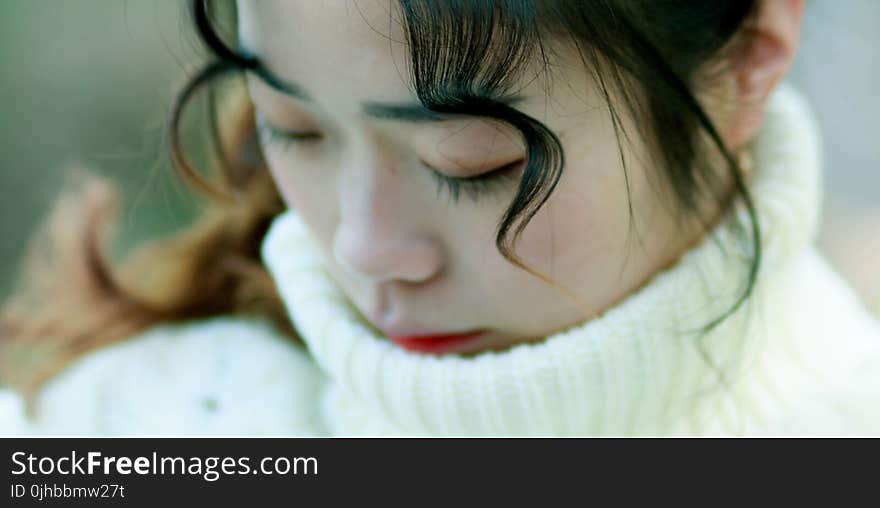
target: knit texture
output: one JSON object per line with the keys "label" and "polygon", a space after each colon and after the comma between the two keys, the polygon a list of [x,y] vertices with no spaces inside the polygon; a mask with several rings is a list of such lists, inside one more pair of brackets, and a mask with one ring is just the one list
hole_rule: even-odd
{"label": "knit texture", "polygon": [[157,326],[126,341],[96,351],[77,361],[45,386],[37,400],[36,420],[25,420],[21,399],[10,391],[0,390],[0,435],[14,434],[119,436],[124,435],[287,435],[310,436],[323,434],[313,412],[322,377],[303,350],[262,320],[221,317],[182,324]]}
{"label": "knit texture", "polygon": [[[856,432],[847,427],[854,417],[832,414],[854,384],[868,381],[851,377],[856,364],[869,355],[875,358],[880,335],[847,289],[810,247],[818,227],[821,154],[813,119],[801,96],[785,85],[772,98],[762,129],[754,144],[757,173],[751,188],[761,226],[763,260],[752,295],[737,311],[707,333],[704,328],[731,308],[744,290],[750,256],[748,216],[742,201],[726,216],[724,222],[673,267],[656,275],[645,287],[598,318],[535,342],[470,357],[421,355],[398,348],[367,323],[324,270],[322,253],[295,212],[288,211],[277,219],[264,242],[264,256],[295,323],[315,360],[330,378],[320,411],[331,433],[339,435],[583,435],[752,434],[798,432]],[[870,394],[864,395],[878,413],[877,375]],[[816,335],[817,328],[827,324],[827,334]],[[846,336],[833,330],[848,325]],[[808,412],[814,420],[800,421]]]}
{"label": "knit texture", "polygon": [[800,95],[785,84],[772,96],[763,126],[754,143],[755,175],[750,185],[761,224],[763,260],[752,294],[739,309],[706,334],[703,328],[729,310],[744,289],[751,254],[748,217],[741,201],[704,241],[604,315],[536,342],[468,357],[419,355],[397,347],[368,324],[325,271],[322,252],[294,211],[278,216],[263,242],[263,256],[307,349],[297,346],[261,320],[225,317],[179,325],[162,325],[85,356],[49,383],[38,400],[36,420],[25,421],[18,396],[0,389],[0,434],[146,435],[178,434],[506,436],[641,435],[880,435],[880,326],[813,248],[820,206],[820,150],[813,118]]}

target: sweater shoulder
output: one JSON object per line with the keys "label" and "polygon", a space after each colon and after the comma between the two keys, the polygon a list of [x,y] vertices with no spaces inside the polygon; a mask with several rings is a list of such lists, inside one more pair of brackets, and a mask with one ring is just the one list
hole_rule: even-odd
{"label": "sweater shoulder", "polygon": [[799,412],[792,426],[797,434],[811,434],[844,435],[877,434],[880,429],[880,323],[846,282],[816,249],[810,249],[797,260],[785,280],[785,295],[778,316],[784,323],[784,333],[790,338],[781,342],[779,350],[795,365],[799,366],[799,376],[791,375],[787,382],[793,385],[798,378],[811,387],[810,396],[802,399],[805,411]]}
{"label": "sweater shoulder", "polygon": [[315,408],[317,396],[324,379],[305,349],[261,319],[223,316],[199,321],[154,326],[122,342],[94,351],[76,361],[44,387],[37,400],[35,420],[27,424],[28,430],[37,434],[103,435],[193,435],[197,434],[254,435],[314,435],[320,433]]}

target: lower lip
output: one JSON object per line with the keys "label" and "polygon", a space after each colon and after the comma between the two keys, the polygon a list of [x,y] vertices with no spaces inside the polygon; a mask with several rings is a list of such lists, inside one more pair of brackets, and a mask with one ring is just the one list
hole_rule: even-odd
{"label": "lower lip", "polygon": [[452,335],[418,336],[388,336],[394,343],[411,352],[438,354],[443,353],[452,352],[464,345],[471,343],[483,335],[485,331],[478,331],[464,334]]}

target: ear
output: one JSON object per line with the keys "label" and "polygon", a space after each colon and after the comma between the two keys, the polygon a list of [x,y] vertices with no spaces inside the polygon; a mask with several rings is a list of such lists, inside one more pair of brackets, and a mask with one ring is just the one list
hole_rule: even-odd
{"label": "ear", "polygon": [[728,113],[719,128],[728,147],[736,149],[752,139],[760,127],[768,97],[785,74],[793,61],[797,50],[804,0],[759,0],[754,20],[745,26],[737,36],[742,38],[743,44],[738,45],[729,58],[728,63],[732,70],[731,85],[734,106]]}

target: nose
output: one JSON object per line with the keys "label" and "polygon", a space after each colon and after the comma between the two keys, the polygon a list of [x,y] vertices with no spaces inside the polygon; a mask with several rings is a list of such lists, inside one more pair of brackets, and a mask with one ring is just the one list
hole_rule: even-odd
{"label": "nose", "polygon": [[[344,181],[340,182],[340,210],[339,221],[333,240],[333,255],[337,263],[357,277],[365,278],[374,283],[397,281],[417,283],[429,280],[442,270],[445,262],[442,246],[438,238],[432,234],[426,221],[425,204],[416,202],[416,190],[408,187],[405,171],[388,165],[395,163],[386,159],[384,163],[359,164],[345,173]],[[375,162],[383,159],[373,156]]]}
{"label": "nose", "polygon": [[398,281],[414,283],[424,282],[433,278],[440,270],[442,262],[439,250],[431,240],[411,237],[406,237],[402,234],[382,233],[376,228],[360,222],[342,227],[334,239],[333,254],[338,264],[358,277],[367,279],[375,283]]}

